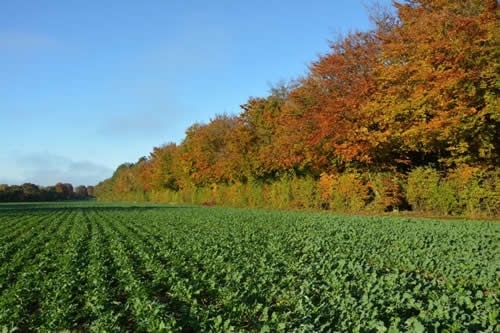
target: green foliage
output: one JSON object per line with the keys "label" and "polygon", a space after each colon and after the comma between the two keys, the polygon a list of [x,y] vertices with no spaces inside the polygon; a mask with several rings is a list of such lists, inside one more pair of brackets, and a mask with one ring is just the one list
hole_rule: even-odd
{"label": "green foliage", "polygon": [[359,212],[364,208],[369,197],[367,184],[364,178],[361,174],[353,172],[347,172],[334,176],[332,179],[332,191],[330,196],[329,207],[333,210],[340,211]]}
{"label": "green foliage", "polygon": [[441,177],[438,171],[432,168],[418,167],[408,174],[408,178],[407,189],[406,189],[408,201],[415,211],[435,211],[436,209],[437,199],[439,202],[440,194],[439,185]]}
{"label": "green foliage", "polygon": [[478,168],[463,166],[452,171],[445,177],[434,169],[428,168],[418,168],[412,171],[408,177],[407,194],[408,200],[415,210],[423,212],[433,212],[439,214],[446,215],[450,214],[457,215],[465,215],[473,217],[484,216],[498,216],[500,204],[499,171],[487,172],[483,171]]}
{"label": "green foliage", "polygon": [[10,186],[6,184],[0,184],[0,202],[41,202],[50,201],[73,200],[90,200],[94,195],[94,186],[89,186],[79,185],[74,190],[72,184],[66,183],[58,183],[54,186],[43,187],[30,183],[25,183],[19,186],[15,185]]}
{"label": "green foliage", "polygon": [[246,185],[246,189],[248,206],[246,207],[263,207],[264,205],[264,182],[254,178],[250,178],[247,182]]}
{"label": "green foliage", "polygon": [[498,216],[500,212],[500,174],[498,170],[491,172],[486,172],[476,168],[462,166],[449,174],[445,181],[446,185],[454,190],[456,199],[457,213],[472,216],[481,216],[483,215]]}
{"label": "green foliage", "polygon": [[404,188],[406,181],[400,174],[387,172],[383,173],[379,172],[374,174],[368,174],[369,184],[369,188],[371,193],[371,197],[369,203],[366,208],[375,212],[388,211],[398,211],[401,209],[406,209],[407,203],[406,195],[404,191]]}
{"label": "green foliage", "polygon": [[370,173],[350,172],[323,174],[317,179],[309,175],[299,176],[289,173],[268,182],[251,177],[246,182],[238,181],[227,183],[214,183],[205,186],[190,184],[178,190],[166,189],[153,189],[149,191],[140,190],[123,192],[119,195],[109,192],[102,186],[98,187],[98,199],[102,201],[151,202],[163,203],[202,204],[238,207],[254,207],[280,209],[296,208],[313,209],[326,209],[338,212],[368,212],[373,213],[403,210],[410,208],[417,212],[441,215],[459,215],[473,217],[498,216],[500,212],[499,172],[463,166],[444,174],[432,168],[420,167],[414,169],[407,176],[389,172]]}
{"label": "green foliage", "polygon": [[475,331],[494,332],[499,330],[500,285],[497,276],[500,264],[496,257],[500,240],[500,227],[498,223],[476,221],[440,221],[394,218],[357,217],[293,212],[157,205],[52,204],[26,205],[0,205],[0,326],[3,331],[183,331],[246,331],[279,332],[302,331],[390,331],[441,331],[458,332]]}
{"label": "green foliage", "polygon": [[274,181],[266,186],[267,189],[266,200],[268,207],[272,207],[280,209],[290,208],[294,198],[292,189],[294,176],[290,175],[286,175],[278,181]]}
{"label": "green foliage", "polygon": [[299,208],[319,208],[319,202],[317,192],[317,186],[316,181],[313,177],[309,176],[303,177],[295,177],[292,179],[291,190],[293,199],[292,203],[292,207]]}

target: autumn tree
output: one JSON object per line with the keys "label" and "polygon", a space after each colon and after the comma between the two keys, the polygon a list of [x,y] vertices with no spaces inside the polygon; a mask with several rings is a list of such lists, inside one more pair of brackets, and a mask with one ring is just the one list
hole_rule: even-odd
{"label": "autumn tree", "polygon": [[74,192],[72,184],[68,183],[62,183],[60,182],[55,185],[55,191],[57,194],[59,198],[64,200],[67,199],[72,198]]}
{"label": "autumn tree", "polygon": [[270,95],[265,98],[251,98],[244,104],[240,106],[242,111],[239,117],[242,127],[239,128],[240,135],[244,135],[245,149],[246,156],[251,156],[251,160],[247,162],[251,165],[252,174],[257,177],[273,177],[278,171],[282,170],[282,164],[279,159],[282,146],[278,145],[278,138],[282,129],[282,125],[279,120],[281,115],[283,105],[285,104],[290,92],[297,85],[293,82],[289,84],[282,83],[271,88]]}
{"label": "autumn tree", "polygon": [[330,44],[330,51],[311,64],[309,74],[300,81],[300,85],[289,93],[289,97],[284,105],[279,121],[282,133],[279,137],[280,149],[279,159],[282,166],[311,172],[317,175],[326,170],[341,168],[354,163],[371,163],[373,158],[369,151],[375,144],[368,133],[370,120],[362,108],[370,99],[376,88],[376,83],[371,73],[378,57],[378,44],[373,33],[356,32]]}
{"label": "autumn tree", "polygon": [[134,165],[133,170],[134,176],[136,180],[137,191],[147,192],[151,190],[153,186],[152,179],[153,169],[152,171],[153,166],[150,160],[146,157],[143,157]]}
{"label": "autumn tree", "polygon": [[120,196],[131,192],[135,192],[137,188],[136,184],[136,180],[134,176],[133,169],[134,163],[123,163],[116,169],[111,178],[110,181],[111,188],[110,189],[114,196]]}
{"label": "autumn tree", "polygon": [[498,103],[499,89],[498,83],[499,61],[498,29],[497,19],[498,1],[411,0],[402,2],[395,2],[398,20],[393,29],[380,29],[377,36],[382,44],[379,62],[374,72],[379,88],[366,108],[373,120],[373,137],[379,142],[398,150],[400,156],[416,166],[432,162],[451,166],[463,163],[490,165],[499,159],[499,129],[500,115]]}
{"label": "autumn tree", "polygon": [[41,194],[39,186],[36,185],[31,183],[25,183],[21,185],[21,187],[23,191],[23,201],[39,201],[40,199]]}
{"label": "autumn tree", "polygon": [[87,187],[83,185],[78,185],[74,190],[76,196],[81,199],[89,197],[88,196],[88,194]]}
{"label": "autumn tree", "polygon": [[0,184],[0,202],[24,202],[22,201],[30,202],[51,201],[62,200],[85,199],[88,197],[85,186],[81,185],[76,188],[74,193],[73,190],[73,186],[68,183],[63,183],[59,182],[54,186],[41,186],[31,183],[25,183],[21,185],[14,185],[10,186],[6,184]]}
{"label": "autumn tree", "polygon": [[[393,9],[378,9],[371,15],[376,26],[372,31],[350,33],[330,43],[330,49],[310,64],[307,75],[291,82],[273,87],[268,97],[250,97],[242,106],[240,115],[218,115],[206,124],[195,124],[188,128],[181,144],[169,144],[154,148],[149,157],[140,159],[137,163],[121,165],[109,179],[97,185],[95,191],[97,197],[124,200],[148,199],[147,193],[155,192],[155,200],[183,200],[193,202],[214,194],[213,198],[241,203],[250,202],[261,203],[273,196],[273,204],[280,206],[283,202],[308,207],[342,207],[353,210],[371,206],[381,211],[404,207],[411,199],[412,186],[426,180],[424,170],[437,174],[436,194],[447,190],[446,204],[468,196],[471,189],[484,188],[489,190],[474,190],[475,207],[497,207],[498,174],[494,172],[500,159],[499,62],[500,55],[498,15],[498,0],[402,0],[393,2]],[[235,200],[234,196],[251,194],[251,200]]]}
{"label": "autumn tree", "polygon": [[179,163],[178,156],[179,151],[178,146],[174,143],[171,143],[154,148],[150,155],[151,171],[151,182],[153,189],[159,190],[168,189],[176,191],[179,190],[182,176]]}
{"label": "autumn tree", "polygon": [[95,197],[95,186],[91,185],[88,185],[87,188],[87,193],[89,197]]}
{"label": "autumn tree", "polygon": [[185,164],[185,169],[195,184],[200,185],[221,182],[229,182],[240,178],[241,174],[237,164],[233,163],[234,155],[237,148],[231,144],[230,138],[234,132],[233,131],[238,125],[237,117],[225,115],[218,115],[207,124],[196,124],[190,127],[186,132],[186,137],[182,144],[182,149],[181,158]]}

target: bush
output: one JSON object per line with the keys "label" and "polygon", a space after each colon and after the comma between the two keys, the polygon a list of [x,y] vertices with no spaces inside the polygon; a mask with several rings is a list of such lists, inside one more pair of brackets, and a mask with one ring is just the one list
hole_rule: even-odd
{"label": "bush", "polygon": [[316,182],[311,176],[302,177],[298,177],[294,176],[290,181],[291,193],[292,198],[291,203],[291,207],[302,208],[317,208],[318,206]]}
{"label": "bush", "polygon": [[253,178],[252,178],[247,181],[246,186],[246,191],[248,206],[251,207],[263,207],[265,202],[264,199],[265,199],[264,192],[264,186],[263,182]]}
{"label": "bush", "polygon": [[354,212],[362,210],[366,205],[369,199],[369,188],[367,183],[361,174],[352,172],[347,172],[340,174],[330,174],[322,173],[317,185],[317,190],[321,206],[326,209],[330,209],[336,211],[344,211]]}
{"label": "bush", "polygon": [[402,209],[407,209],[408,205],[405,192],[404,191],[404,185],[405,181],[402,175],[393,173],[377,173],[369,176],[370,181],[369,186],[371,194],[371,201],[369,206],[375,211],[377,212],[398,211]]}
{"label": "bush", "polygon": [[500,212],[500,173],[498,170],[488,172],[475,167],[466,166],[462,166],[449,173],[446,179],[446,184],[454,190],[456,195],[457,201],[454,213],[466,215],[472,217],[478,217],[487,215],[494,216]]}
{"label": "bush", "polygon": [[465,215],[470,217],[493,216],[497,216],[500,212],[500,172],[497,170],[487,172],[476,167],[466,166],[461,166],[452,170],[444,177],[436,170],[431,168],[416,168],[408,175],[407,194],[408,201],[411,205],[413,210],[421,212],[429,212],[444,215]]}
{"label": "bush", "polygon": [[320,201],[321,208],[326,209],[330,209],[330,203],[333,197],[334,186],[336,178],[333,174],[322,173],[318,181],[317,186],[317,190]]}
{"label": "bush", "polygon": [[439,200],[439,185],[441,177],[437,170],[427,167],[418,167],[409,173],[408,177],[406,193],[408,201],[414,211],[424,212],[427,211],[434,211],[437,209],[437,205],[436,199]]}
{"label": "bush", "polygon": [[266,185],[266,196],[265,205],[270,208],[282,209],[291,207],[291,202],[293,199],[291,180],[292,176],[286,175],[280,179],[271,183]]}

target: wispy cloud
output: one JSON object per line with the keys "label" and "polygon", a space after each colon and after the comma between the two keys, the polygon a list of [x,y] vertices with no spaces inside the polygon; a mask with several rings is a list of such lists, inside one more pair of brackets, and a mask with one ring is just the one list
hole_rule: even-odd
{"label": "wispy cloud", "polygon": [[177,132],[184,133],[189,112],[189,107],[180,102],[177,98],[170,90],[167,83],[163,81],[150,80],[152,81],[143,80],[143,81],[126,85],[123,88],[126,92],[128,100],[127,104],[117,106],[118,111],[101,118],[100,122],[97,126],[97,134],[107,138],[116,138],[130,140],[152,138],[157,138],[168,133]]}
{"label": "wispy cloud", "polygon": [[[11,183],[17,179],[17,183],[29,182],[44,186],[53,185],[59,182],[68,182],[74,185],[92,185],[111,176],[113,170],[103,165],[89,161],[76,161],[67,157],[46,152],[48,153],[39,153],[17,154],[13,156],[13,159],[17,173],[22,176],[10,180]],[[9,178],[4,178],[8,184]]]}
{"label": "wispy cloud", "polygon": [[11,32],[0,32],[0,50],[5,52],[14,53],[32,53],[36,52],[60,50],[65,48],[65,45],[60,41],[52,37],[37,33],[29,32],[9,31]]}

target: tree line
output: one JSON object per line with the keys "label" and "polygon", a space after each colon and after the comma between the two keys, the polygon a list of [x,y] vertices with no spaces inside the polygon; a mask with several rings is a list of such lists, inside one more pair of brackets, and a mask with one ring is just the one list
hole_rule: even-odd
{"label": "tree line", "polygon": [[454,1],[450,0],[396,0],[390,9],[374,9],[370,15],[376,27],[369,31],[356,31],[331,42],[329,51],[310,63],[308,74],[273,87],[268,96],[248,98],[237,115],[218,114],[207,124],[197,123],[188,128],[181,144],[170,143],[154,148],[148,157],[119,166],[112,177],[97,185],[95,191],[98,200],[145,200],[285,208],[294,207],[319,208],[346,211],[382,211],[406,209],[443,214],[500,215],[500,138],[499,79],[500,53],[499,8],[497,0]]}
{"label": "tree line", "polygon": [[80,185],[75,188],[69,183],[58,183],[53,186],[42,187],[31,183],[25,183],[21,185],[14,185],[0,184],[0,202],[35,202],[50,201],[73,200],[86,200],[94,197],[94,186],[88,186]]}

